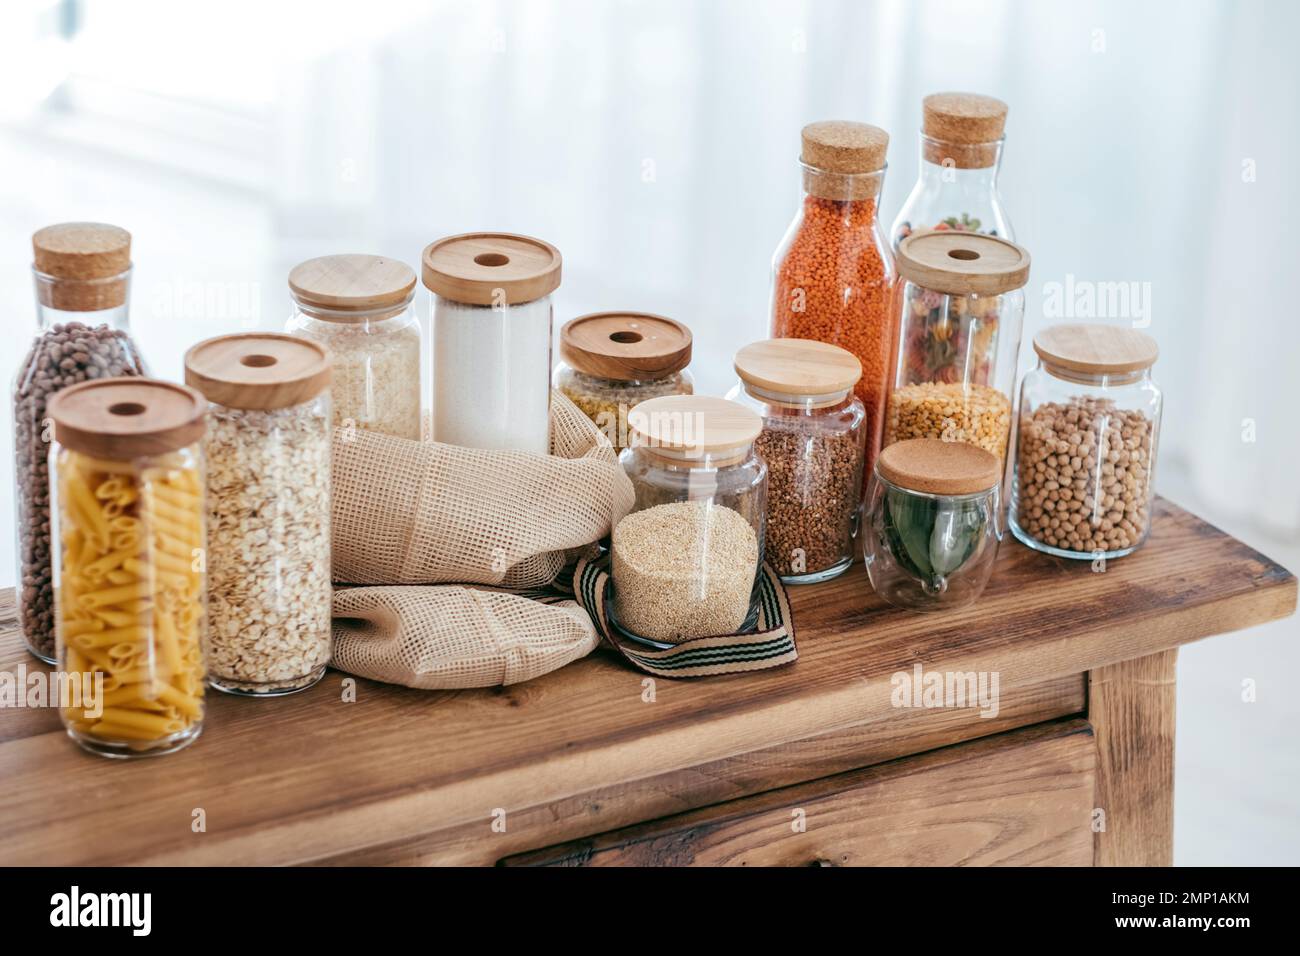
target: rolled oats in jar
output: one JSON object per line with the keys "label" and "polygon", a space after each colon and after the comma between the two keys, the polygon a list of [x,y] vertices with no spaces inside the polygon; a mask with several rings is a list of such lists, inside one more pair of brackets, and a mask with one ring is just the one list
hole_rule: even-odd
{"label": "rolled oats in jar", "polygon": [[331,654],[330,473],[330,353],[315,342],[275,333],[250,333],[216,337],[192,347],[185,357],[186,381],[211,402],[205,448],[207,458],[208,602],[210,617],[210,683],[219,690],[249,696],[277,696],[304,689],[321,679]]}

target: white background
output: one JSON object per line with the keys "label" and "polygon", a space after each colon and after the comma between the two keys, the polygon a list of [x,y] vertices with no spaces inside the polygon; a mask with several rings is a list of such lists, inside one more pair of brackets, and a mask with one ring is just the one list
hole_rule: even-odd
{"label": "white background", "polygon": [[[947,88],[995,94],[1011,104],[1001,188],[1020,240],[1034,255],[1024,340],[1043,325],[1044,284],[1076,280],[1149,282],[1166,404],[1158,488],[1294,569],[1300,565],[1300,361],[1293,275],[1300,261],[1295,160],[1300,144],[1299,4],[1259,2],[838,2],[501,0],[482,2],[77,2],[6,0],[0,26],[0,309],[4,363],[12,372],[33,328],[29,234],[47,223],[79,218],[119,223],[134,233],[133,329],[156,374],[178,377],[183,347],[206,336],[245,327],[278,328],[289,311],[284,276],[297,260],[332,252],[376,252],[417,264],[420,248],[438,236],[479,229],[525,232],[553,241],[566,257],[556,321],[598,308],[659,311],[684,320],[696,333],[695,375],[703,391],[725,390],[734,349],[766,334],[769,259],[798,202],[798,128],[819,118],[868,120],[892,132],[883,211],[890,220],[915,177],[921,96]],[[1176,851],[1177,863],[1300,863],[1300,751],[1295,744],[1297,628],[1294,620],[1186,648],[1180,658]],[[4,537],[11,537],[11,475],[0,476]],[[0,586],[13,582],[12,553],[0,548]],[[1258,702],[1241,702],[1242,680],[1256,681]]]}

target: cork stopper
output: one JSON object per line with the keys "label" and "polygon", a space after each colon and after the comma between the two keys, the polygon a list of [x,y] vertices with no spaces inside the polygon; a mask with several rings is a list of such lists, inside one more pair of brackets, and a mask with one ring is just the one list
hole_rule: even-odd
{"label": "cork stopper", "polygon": [[1084,323],[1071,323],[1053,326],[1038,333],[1034,338],[1034,349],[1044,363],[1058,369],[1084,375],[1129,375],[1149,368],[1158,358],[1158,345],[1152,337],[1138,330],[1116,326]]}
{"label": "cork stopper", "polygon": [[102,223],[73,222],[47,226],[37,231],[32,238],[38,297],[42,305],[62,311],[89,312],[119,307],[126,303],[130,262],[131,235],[124,228]]}
{"label": "cork stopper", "polygon": [[692,334],[684,324],[660,315],[638,312],[601,312],[580,316],[569,321],[560,329],[560,356],[574,368],[586,374],[618,381],[640,381],[662,379],[683,369],[689,364],[692,352]]}
{"label": "cork stopper", "polygon": [[746,385],[788,397],[813,397],[844,393],[853,388],[861,377],[861,363],[851,352],[831,344],[796,338],[778,338],[753,343],[741,349],[735,356],[734,369]]}
{"label": "cork stopper", "polygon": [[425,248],[422,257],[422,280],[426,287],[443,298],[459,303],[490,306],[523,304],[549,295],[560,285],[562,261],[559,250],[545,241],[522,235],[484,232],[464,234],[437,240]]}
{"label": "cork stopper", "polygon": [[895,255],[900,275],[906,280],[922,288],[950,295],[997,295],[1023,287],[1029,279],[1030,256],[1023,247],[1002,238],[967,232],[938,231],[909,235],[899,245]]}
{"label": "cork stopper", "polygon": [[360,254],[341,254],[315,258],[299,264],[289,273],[288,282],[293,298],[306,313],[327,321],[358,322],[382,318],[401,312],[411,300],[416,280],[414,272],[406,263],[384,257]]}
{"label": "cork stopper", "polygon": [[882,449],[876,461],[876,470],[881,477],[897,487],[926,494],[945,495],[973,494],[990,491],[1002,481],[1002,470],[999,458],[986,450],[964,442],[955,442],[932,438],[918,438],[897,442]]}
{"label": "cork stopper", "polygon": [[995,164],[998,154],[998,145],[1003,137],[1008,108],[1006,103],[993,97],[971,93],[947,92],[928,95],[923,100],[923,117],[924,152],[926,161],[940,165],[949,165],[958,168],[984,168]]}
{"label": "cork stopper", "polygon": [[761,432],[762,421],[756,412],[733,401],[709,396],[677,395],[651,399],[634,406],[627,415],[632,446],[646,446],[657,451],[685,458],[735,451],[735,458],[741,458]]}
{"label": "cork stopper", "polygon": [[316,342],[285,334],[253,332],[220,336],[203,341],[192,347],[184,354],[185,383],[203,394],[211,402],[235,409],[268,410],[292,407],[313,400],[329,386],[331,379],[331,358],[327,349]]}
{"label": "cork stopper", "polygon": [[804,188],[809,194],[822,198],[841,200],[874,199],[878,195],[882,178],[881,174],[885,166],[889,135],[882,129],[865,123],[846,121],[822,121],[809,124],[803,128],[801,162],[804,166]]}
{"label": "cork stopper", "polygon": [[118,461],[158,455],[182,449],[198,441],[204,435],[207,404],[202,395],[190,388],[169,382],[135,377],[123,377],[83,382],[58,392],[48,404],[48,414],[54,423],[54,437],[63,447],[92,456]]}

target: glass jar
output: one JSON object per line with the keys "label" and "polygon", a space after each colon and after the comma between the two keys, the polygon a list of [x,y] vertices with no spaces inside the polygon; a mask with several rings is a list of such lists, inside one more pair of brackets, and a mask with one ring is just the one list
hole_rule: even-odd
{"label": "glass jar", "polygon": [[612,619],[626,636],[661,646],[699,637],[737,633],[756,625],[766,509],[767,467],[752,447],[762,425],[756,413],[724,399],[696,396],[669,396],[643,402],[628,413],[632,443],[620,459],[634,487],[634,509],[615,526],[611,539]]}
{"label": "glass jar", "polygon": [[1002,467],[995,455],[973,445],[930,438],[904,440],[884,448],[878,458],[868,490],[864,536],[865,563],[873,588],[883,599],[897,606],[920,611],[939,611],[969,606],[979,597],[989,579],[1003,533],[1001,501]]}
{"label": "glass jar", "polygon": [[333,357],[332,400],[334,427],[345,430],[359,428],[417,441],[423,437],[422,400],[422,367],[424,359],[420,326],[412,306],[415,283],[415,273],[404,263],[379,256],[350,254],[319,257],[299,264],[289,273],[289,287],[297,309],[285,328],[289,333],[327,346]]}
{"label": "glass jar", "polygon": [[552,309],[551,293],[561,284],[561,255],[553,245],[530,237],[500,233],[471,233],[434,241],[423,251],[422,281],[432,294],[432,324],[434,367],[433,436],[436,441],[468,447],[547,454],[550,447],[550,401]]}
{"label": "glass jar", "polygon": [[686,368],[691,359],[692,335],[684,325],[669,318],[648,313],[624,312],[591,313],[571,320],[562,327],[560,337],[561,360],[554,372],[552,385],[577,405],[601,430],[619,452],[628,445],[627,414],[633,406],[655,397],[693,394],[693,380]]}
{"label": "glass jar", "polygon": [[860,363],[850,352],[833,345],[801,339],[773,339],[748,345],[736,354],[734,367],[741,380],[727,397],[755,410],[763,423],[754,447],[769,468],[764,558],[788,584],[814,583],[835,577],[851,566],[860,505],[866,434],[866,409],[852,391],[861,373]]}
{"label": "glass jar", "polygon": [[1062,558],[1111,559],[1129,554],[1145,541],[1150,531],[1153,480],[1163,399],[1149,372],[1158,355],[1158,346],[1152,337],[1133,329],[1091,324],[1066,324],[1051,327],[1035,336],[1034,347],[1040,362],[1023,379],[1020,396],[1015,477],[1012,485],[1010,526],[1018,539],[1028,546]]}
{"label": "glass jar", "polygon": [[16,374],[12,390],[14,419],[15,485],[14,489],[18,625],[30,653],[48,663],[55,664],[54,594],[50,505],[49,438],[46,426],[47,403],[60,390],[85,381],[145,374],[145,364],[128,331],[128,298],[131,270],[129,233],[110,224],[68,223],[41,228],[33,237],[37,333]]}
{"label": "glass jar", "polygon": [[867,124],[834,121],[810,124],[802,130],[803,202],[773,258],[772,337],[810,339],[844,347],[860,361],[863,372],[854,391],[866,410],[866,460],[868,469],[879,449],[892,341],[891,293],[896,269],[876,213],[884,177],[888,134]]}
{"label": "glass jar", "polygon": [[323,345],[301,338],[270,333],[249,333],[215,337],[192,347],[185,356],[185,381],[209,399],[208,430],[205,439],[207,522],[207,596],[210,621],[209,682],[218,690],[246,696],[279,696],[308,688],[323,677],[332,650],[331,605],[330,468],[331,464],[330,357]]}
{"label": "glass jar", "polygon": [[1009,241],[986,236],[933,232],[907,237],[898,249],[900,280],[895,293],[897,321],[895,372],[887,403],[883,444],[914,438],[928,437],[972,443],[996,455],[1004,466],[1011,426],[1012,402],[1024,308],[1023,288],[1029,275],[1029,253]]}
{"label": "glass jar", "polygon": [[195,740],[203,727],[206,642],[205,521],[202,441],[206,404],[201,395],[183,386],[149,379],[116,379],[82,383],[57,394],[49,406],[55,434],[51,454],[53,508],[57,554],[55,579],[58,668],[67,675],[67,685],[83,692],[59,703],[67,734],[85,749],[108,756],[125,757],[171,752]]}
{"label": "glass jar", "polygon": [[920,171],[918,180],[891,227],[891,244],[896,248],[907,235],[933,230],[983,233],[1014,241],[1014,234],[997,188],[1007,109],[1006,104],[994,97],[962,93],[943,93],[926,96],[923,102],[923,126],[920,137]]}

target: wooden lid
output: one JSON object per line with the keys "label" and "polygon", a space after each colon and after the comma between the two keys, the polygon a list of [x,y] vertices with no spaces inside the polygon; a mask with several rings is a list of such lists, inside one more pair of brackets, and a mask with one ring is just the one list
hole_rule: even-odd
{"label": "wooden lid", "polygon": [[966,145],[991,143],[1003,138],[1008,107],[1005,102],[991,96],[958,92],[946,92],[928,95],[923,100],[923,133],[929,137],[951,143]]}
{"label": "wooden lid", "polygon": [[762,421],[756,412],[735,402],[710,396],[678,395],[651,399],[634,406],[628,414],[628,425],[634,444],[664,450],[697,454],[737,449],[752,443],[762,430]]}
{"label": "wooden lid", "polygon": [[576,369],[587,374],[622,381],[638,381],[662,378],[681,370],[689,364],[692,352],[692,334],[685,325],[663,316],[639,312],[601,312],[579,316],[564,324],[560,333],[560,352],[563,359]]}
{"label": "wooden lid", "polygon": [[835,345],[799,338],[776,338],[753,343],[741,349],[735,356],[734,369],[746,384],[768,391],[789,396],[817,396],[848,391],[856,385],[862,374],[861,363],[852,353]]}
{"label": "wooden lid", "polygon": [[1138,330],[1109,325],[1077,323],[1056,325],[1035,334],[1033,343],[1035,351],[1044,362],[1058,368],[1089,375],[1124,374],[1148,369],[1158,358],[1158,345],[1152,337]]}
{"label": "wooden lid", "polygon": [[184,448],[198,441],[204,434],[207,403],[202,395],[190,388],[174,383],[136,377],[122,377],[83,382],[56,393],[49,403],[48,413],[54,424],[55,439],[65,448],[98,457],[120,461],[162,454]]}
{"label": "wooden lid", "polygon": [[952,295],[994,295],[1021,288],[1028,282],[1030,258],[1025,248],[1007,240],[977,233],[939,231],[913,234],[900,243],[896,253],[899,275],[922,288]]}
{"label": "wooden lid", "polygon": [[[359,254],[341,254],[314,258],[299,264],[289,274],[288,283],[295,301],[307,311],[322,310],[328,313],[355,313],[356,321],[371,318],[378,312],[394,312],[403,308],[410,301],[416,281],[414,271],[403,262],[379,256]],[[321,318],[343,321],[351,321],[349,315],[321,314]]]}
{"label": "wooden lid", "polygon": [[822,121],[809,124],[803,128],[801,161],[806,165],[832,173],[853,174],[877,172],[885,166],[889,136],[884,130],[868,124],[848,121]]}
{"label": "wooden lid", "polygon": [[899,487],[917,492],[940,495],[961,495],[988,491],[1001,483],[1002,471],[1000,459],[986,450],[964,442],[946,441],[935,438],[918,438],[897,442],[883,448],[876,460],[876,468],[881,477]]}
{"label": "wooden lid", "polygon": [[325,347],[313,341],[285,334],[255,332],[220,336],[203,341],[188,350],[184,358],[186,384],[200,391],[210,401],[230,408],[264,410],[286,408],[304,403],[316,397],[329,386],[331,378],[331,356]]}
{"label": "wooden lid", "polygon": [[480,305],[519,305],[548,295],[560,285],[562,260],[559,250],[545,241],[521,235],[483,232],[464,234],[437,240],[424,249],[422,259],[422,279],[425,286],[439,296],[456,302]]}
{"label": "wooden lid", "polygon": [[47,226],[37,231],[32,238],[35,271],[60,281],[37,283],[39,301],[46,306],[64,311],[97,311],[121,306],[126,302],[127,286],[125,275],[131,268],[130,254],[131,234],[120,227],[99,223],[73,222]]}

